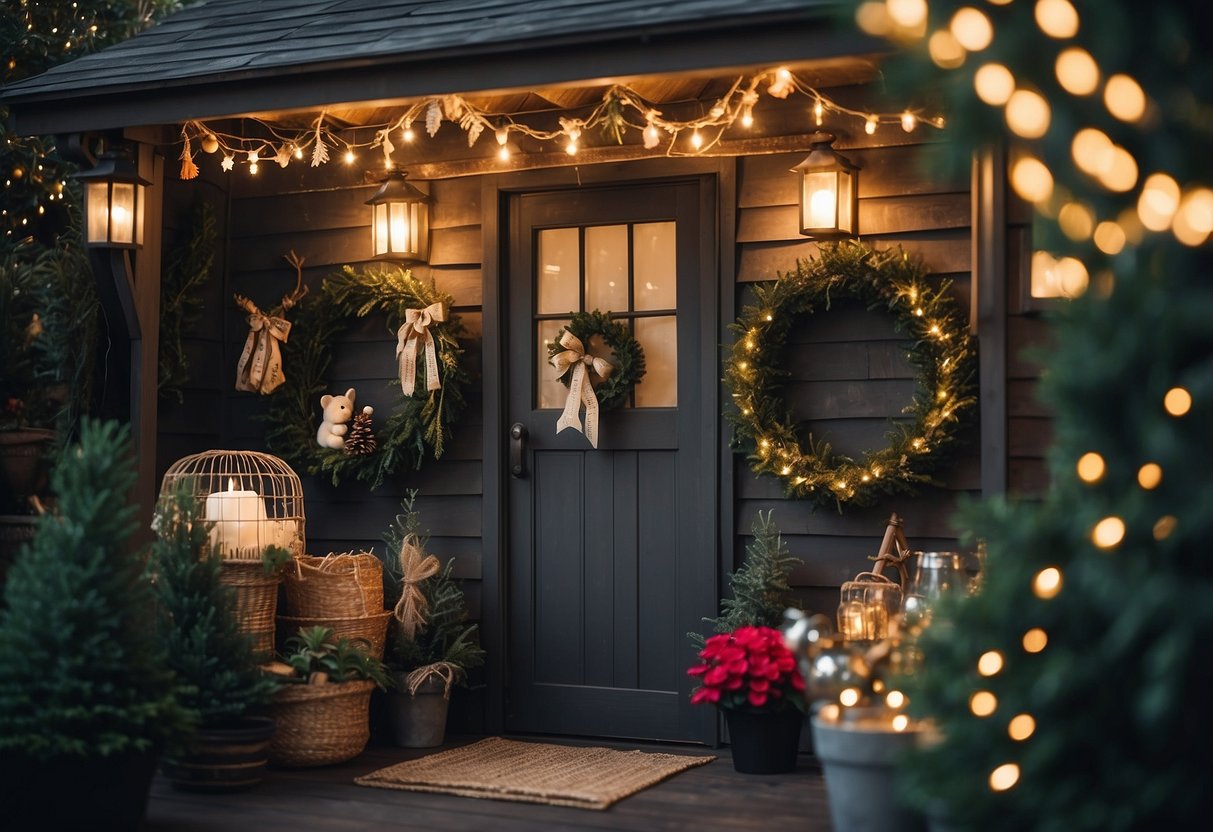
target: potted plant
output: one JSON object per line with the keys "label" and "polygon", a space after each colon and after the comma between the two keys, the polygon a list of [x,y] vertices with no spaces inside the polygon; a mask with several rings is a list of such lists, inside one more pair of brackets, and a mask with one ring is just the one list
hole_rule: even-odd
{"label": "potted plant", "polygon": [[[274,720],[255,713],[267,705],[278,685],[256,665],[251,641],[236,618],[235,593],[221,581],[222,564],[216,547],[208,540],[209,524],[200,518],[192,481],[183,480],[158,503],[154,525],[158,537],[152,546],[152,563],[161,614],[159,632],[165,644],[169,664],[186,688],[181,702],[197,715],[198,727],[184,753],[165,756],[161,769],[177,788],[206,791],[230,791],[249,787],[259,783],[268,758],[269,741],[274,731]],[[277,550],[265,561],[271,571],[286,550]]]}
{"label": "potted plant", "polygon": [[389,604],[394,604],[387,647],[387,662],[396,684],[388,702],[396,744],[409,748],[438,746],[443,742],[452,686],[467,683],[467,671],[482,665],[486,656],[477,639],[478,625],[467,623],[468,613],[462,588],[452,575],[453,557],[442,566],[434,555],[425,554],[426,539],[419,535],[420,515],[414,508],[416,495],[413,489],[402,502],[403,512],[384,536],[388,555],[384,562],[385,594]]}
{"label": "potted plant", "polygon": [[155,631],[155,597],[145,569],[146,555],[133,544],[137,508],[128,501],[137,477],[127,427],[87,419],[81,426],[79,445],[68,449],[50,475],[58,510],[38,519],[35,539],[20,552],[8,578],[0,617],[0,817],[17,828],[90,828],[102,818],[113,828],[136,828],[143,815],[157,752],[188,733],[191,713],[179,703],[179,687]]}
{"label": "potted plant", "polygon": [[321,627],[303,628],[288,640],[282,664],[274,665],[281,683],[274,697],[271,710],[278,727],[270,746],[270,761],[279,765],[300,767],[340,763],[361,754],[369,739],[369,706],[371,692],[375,686],[386,689],[391,683],[383,663],[367,653],[369,645],[363,639],[333,638],[332,629]]}
{"label": "potted plant", "polygon": [[726,634],[718,634],[708,638],[699,656],[703,663],[689,668],[688,673],[700,679],[700,686],[692,693],[691,702],[714,704],[723,711],[729,728],[735,770],[744,773],[769,774],[795,771],[799,741],[805,714],[805,686],[792,653],[785,645],[782,633],[770,627],[746,626]]}

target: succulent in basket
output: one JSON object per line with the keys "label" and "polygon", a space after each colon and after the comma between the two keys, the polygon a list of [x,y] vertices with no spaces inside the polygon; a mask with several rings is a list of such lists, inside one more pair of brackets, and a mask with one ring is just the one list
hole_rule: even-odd
{"label": "succulent in basket", "polygon": [[370,680],[385,690],[392,685],[383,663],[368,653],[370,645],[365,639],[335,638],[331,628],[316,626],[300,629],[298,634],[289,638],[286,644],[288,650],[282,657],[288,672],[279,667],[281,681],[286,683],[309,684],[340,683],[359,680]]}

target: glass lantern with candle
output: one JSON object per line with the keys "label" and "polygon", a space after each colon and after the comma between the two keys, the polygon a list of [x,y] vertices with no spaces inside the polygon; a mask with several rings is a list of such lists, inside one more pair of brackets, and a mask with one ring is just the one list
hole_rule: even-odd
{"label": "glass lantern with candle", "polygon": [[841,586],[841,599],[837,614],[839,631],[847,640],[860,641],[869,641],[887,638],[890,633],[890,622],[899,612],[902,600],[902,593],[900,585],[879,574],[865,571]]}

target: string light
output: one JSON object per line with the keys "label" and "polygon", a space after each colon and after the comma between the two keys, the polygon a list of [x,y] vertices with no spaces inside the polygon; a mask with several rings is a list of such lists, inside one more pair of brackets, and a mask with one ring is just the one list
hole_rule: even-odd
{"label": "string light", "polygon": [[1094,483],[1099,481],[1105,473],[1105,462],[1102,456],[1095,452],[1089,452],[1082,455],[1077,462],[1076,468],[1079,478],[1086,483]]}
{"label": "string light", "polygon": [[1079,30],[1079,16],[1073,5],[1067,0],[1038,0],[1035,9],[1035,18],[1038,25],[1045,34],[1056,39],[1065,39],[1073,37]]}
{"label": "string light", "polygon": [[1114,548],[1123,540],[1126,530],[1124,521],[1120,517],[1110,516],[1099,521],[1093,529],[1091,535],[1093,543],[1098,547],[1104,549]]}
{"label": "string light", "polygon": [[1055,65],[1056,76],[1063,89],[1076,96],[1085,96],[1094,92],[1099,87],[1100,71],[1093,57],[1087,51],[1077,47],[1064,49],[1059,55]]}
{"label": "string light", "polygon": [[971,52],[975,52],[983,50],[989,46],[993,38],[993,28],[988,17],[978,9],[971,7],[963,7],[956,12],[952,18],[949,27],[952,34],[963,48]]}
{"label": "string light", "polygon": [[909,717],[905,714],[897,714],[892,719],[891,724],[894,731],[899,732],[904,732],[909,725]]}
{"label": "string light", "polygon": [[1162,541],[1171,535],[1176,527],[1177,523],[1177,518],[1172,515],[1166,515],[1157,520],[1152,529],[1153,538],[1157,541]]}
{"label": "string light", "polygon": [[1022,645],[1026,653],[1035,654],[1044,650],[1048,642],[1048,637],[1046,631],[1041,628],[1033,628],[1024,633],[1022,640]]}
{"label": "string light", "polygon": [[1060,591],[1062,587],[1062,572],[1056,567],[1048,567],[1039,571],[1033,579],[1033,592],[1039,598],[1046,600],[1054,598]]}
{"label": "string light", "polygon": [[872,135],[876,132],[878,121],[877,116],[866,116],[864,130],[868,135]]}
{"label": "string light", "polygon": [[1181,193],[1179,186],[1174,179],[1165,174],[1157,173],[1146,178],[1137,205],[1137,212],[1143,226],[1152,231],[1164,231],[1170,227],[1173,217],[1179,211]]}
{"label": "string light", "polygon": [[1151,490],[1157,487],[1161,483],[1162,477],[1162,468],[1156,463],[1151,462],[1143,465],[1138,469],[1137,480],[1140,486],[1146,490]]}
{"label": "string light", "polygon": [[975,716],[982,717],[987,717],[994,713],[997,708],[997,698],[992,692],[982,690],[972,694],[969,701],[969,706],[970,710]]}
{"label": "string light", "polygon": [[1003,668],[1003,657],[1001,653],[995,650],[985,652],[979,659],[977,667],[980,675],[988,677],[996,674]]}
{"label": "string light", "polygon": [[1016,88],[1016,83],[1014,77],[1008,68],[1003,65],[995,63],[988,63],[979,68],[974,75],[974,84],[977,95],[984,102],[992,106],[1002,106],[1008,101]]}
{"label": "string light", "polygon": [[1008,126],[1015,134],[1027,139],[1038,139],[1045,135],[1050,124],[1051,112],[1047,101],[1037,92],[1026,89],[1019,89],[1011,94],[1006,104],[1005,118]]}
{"label": "string light", "polygon": [[1018,782],[1020,775],[1020,768],[1014,763],[1006,763],[995,768],[991,773],[988,781],[991,789],[995,791],[1005,791],[1011,788]]}
{"label": "string light", "polygon": [[1118,74],[1110,77],[1105,85],[1104,96],[1104,102],[1109,112],[1115,117],[1126,122],[1137,122],[1143,117],[1146,107],[1146,97],[1140,85],[1130,75]]}
{"label": "string light", "polygon": [[1189,392],[1185,389],[1181,387],[1175,387],[1168,390],[1164,397],[1164,406],[1168,414],[1174,417],[1179,417],[1188,413],[1192,405],[1192,398]]}
{"label": "string light", "polygon": [[1023,741],[1029,738],[1034,732],[1036,727],[1034,718],[1030,715],[1025,713],[1017,715],[1011,719],[1008,725],[1008,734],[1014,741]]}

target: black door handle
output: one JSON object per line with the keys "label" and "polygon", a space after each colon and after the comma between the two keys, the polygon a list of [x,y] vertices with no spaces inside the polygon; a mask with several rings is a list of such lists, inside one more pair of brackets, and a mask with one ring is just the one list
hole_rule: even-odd
{"label": "black door handle", "polygon": [[516,422],[511,427],[509,432],[510,438],[510,474],[516,478],[525,478],[527,475],[525,453],[525,445],[528,434],[526,426],[520,422]]}

